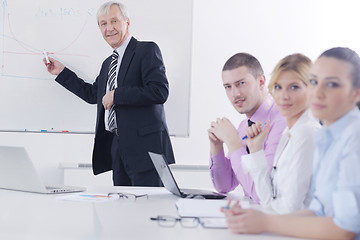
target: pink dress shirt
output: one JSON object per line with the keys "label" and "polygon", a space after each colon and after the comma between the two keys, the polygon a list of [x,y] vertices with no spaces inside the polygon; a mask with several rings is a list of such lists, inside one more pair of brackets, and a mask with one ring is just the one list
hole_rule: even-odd
{"label": "pink dress shirt", "polygon": [[[255,203],[259,203],[260,201],[255,189],[254,182],[249,172],[245,174],[241,163],[243,155],[247,155],[245,140],[243,140],[243,147],[236,149],[230,157],[226,157],[223,151],[214,156],[211,156],[210,163],[210,170],[211,178],[215,188],[218,192],[225,193],[232,191],[240,184],[243,189],[245,197],[251,198]],[[263,149],[268,163],[269,171],[273,165],[273,161],[277,146],[281,137],[282,133],[286,126],[286,119],[280,114],[274,101],[271,95],[269,93],[264,101],[250,119],[251,121],[256,122],[258,121],[262,123],[269,119],[271,127],[268,135],[265,140]],[[244,119],[240,124],[238,128],[239,137],[241,138],[245,135],[245,131],[248,126],[248,119]]]}

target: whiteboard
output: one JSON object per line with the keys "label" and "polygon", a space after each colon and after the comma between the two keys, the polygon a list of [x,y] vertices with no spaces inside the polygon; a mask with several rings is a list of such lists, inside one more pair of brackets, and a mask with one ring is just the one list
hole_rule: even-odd
{"label": "whiteboard", "polygon": [[[95,0],[90,1],[58,0],[35,0],[31,1],[17,0],[1,0],[0,50],[0,64],[1,68],[0,83],[0,131],[46,130],[51,131],[65,131],[81,133],[93,133],[95,129],[96,105],[89,105],[65,89],[54,81],[55,76],[49,74],[42,62],[44,50],[48,51],[50,55],[75,72],[87,82],[93,83],[100,70],[101,65],[105,58],[111,55],[112,49],[104,40],[97,25],[96,16],[97,9],[105,1]],[[192,22],[192,0],[173,1],[161,0],[123,0],[130,14],[130,33],[140,41],[153,41],[158,44],[162,52],[170,88],[169,98],[165,105],[165,111],[170,134],[177,136],[189,136],[189,101],[191,66]]]}

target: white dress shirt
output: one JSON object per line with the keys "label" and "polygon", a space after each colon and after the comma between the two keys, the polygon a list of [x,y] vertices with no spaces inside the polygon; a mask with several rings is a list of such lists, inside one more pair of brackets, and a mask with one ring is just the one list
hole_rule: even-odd
{"label": "white dress shirt", "polygon": [[[123,56],[128,45],[130,41],[132,36],[129,35],[125,40],[116,50],[118,53],[118,61],[116,70],[115,75],[116,73],[115,86],[115,90],[118,86],[117,85],[117,78],[122,60]],[[109,131],[109,127],[108,118],[109,118],[110,110],[105,110],[104,119],[105,126],[105,130]],[[109,83],[107,83],[106,88],[106,92],[107,94],[110,90],[109,87],[110,89]],[[116,125],[117,124],[115,120],[115,127]]]}
{"label": "white dress shirt", "polygon": [[272,170],[269,172],[268,164],[263,150],[242,157],[242,164],[244,171],[249,172],[254,180],[255,188],[260,200],[260,204],[264,207],[270,207],[276,212],[282,214],[288,213],[308,207],[311,200],[311,191],[310,187],[312,172],[312,162],[315,148],[315,144],[313,138],[314,133],[321,127],[317,119],[314,118],[308,109],[300,116],[291,129],[286,128],[283,132],[275,154],[273,166]]}

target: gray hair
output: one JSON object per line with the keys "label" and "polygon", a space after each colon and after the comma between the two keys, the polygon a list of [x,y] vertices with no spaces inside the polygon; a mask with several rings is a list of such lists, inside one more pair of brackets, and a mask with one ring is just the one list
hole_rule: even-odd
{"label": "gray hair", "polygon": [[119,7],[122,14],[125,20],[129,18],[129,14],[128,13],[125,5],[119,2],[114,1],[110,1],[101,5],[97,12],[97,21],[99,24],[99,18],[104,15],[109,13],[111,6],[116,5]]}

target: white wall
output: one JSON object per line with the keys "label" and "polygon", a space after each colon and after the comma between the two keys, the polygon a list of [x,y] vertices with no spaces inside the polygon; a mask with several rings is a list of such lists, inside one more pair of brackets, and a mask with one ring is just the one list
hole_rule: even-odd
{"label": "white wall", "polygon": [[[349,46],[360,53],[360,36],[356,27],[360,21],[360,16],[357,12],[360,4],[355,0],[329,1],[296,0],[292,1],[282,0],[271,1],[267,0],[255,0],[251,1],[243,0],[194,0],[192,64],[190,107],[190,138],[172,138],[176,158],[178,163],[182,164],[207,165],[209,156],[209,150],[207,132],[210,122],[218,117],[227,116],[236,125],[244,118],[235,112],[227,99],[221,84],[221,69],[225,61],[236,52],[244,51],[252,54],[260,60],[268,77],[277,61],[286,55],[296,52],[302,52],[314,60],[323,51],[334,46]],[[0,145],[25,145],[38,166],[47,182],[56,182],[62,180],[62,174],[58,167],[59,162],[91,162],[93,135],[30,134],[18,133],[0,133]]]}
{"label": "white wall", "polygon": [[221,69],[226,60],[237,52],[249,52],[259,59],[264,69],[265,74],[269,80],[271,71],[279,60],[289,54],[300,52],[315,60],[319,54],[330,47],[341,46],[349,46],[360,53],[360,31],[357,30],[360,16],[357,12],[360,6],[359,2],[355,0],[347,0],[343,1],[335,0],[314,1],[310,0],[254,0],[250,1],[244,0],[194,0],[193,35],[193,48],[191,90],[190,139],[173,139],[174,146],[178,162],[189,164],[208,164],[209,147],[207,137],[207,131],[212,121],[219,117],[227,116],[236,126],[244,117],[237,114],[229,102],[222,87],[221,76]]}

